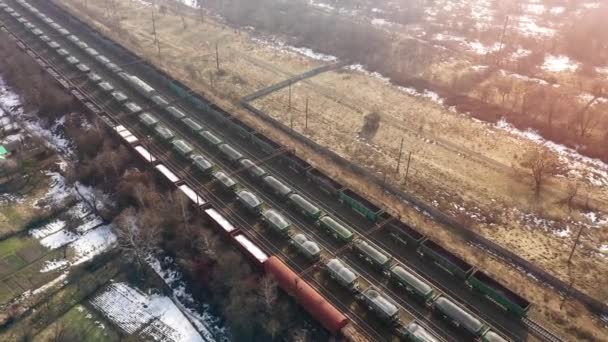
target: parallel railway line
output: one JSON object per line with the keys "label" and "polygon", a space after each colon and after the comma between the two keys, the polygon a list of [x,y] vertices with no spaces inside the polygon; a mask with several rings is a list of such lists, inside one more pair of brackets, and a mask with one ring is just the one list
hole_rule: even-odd
{"label": "parallel railway line", "polygon": [[[333,250],[336,245],[334,241],[320,234],[314,226],[300,218],[297,214],[292,214],[292,212],[284,203],[280,203],[271,196],[265,194],[262,188],[261,192],[259,184],[255,184],[246,177],[240,174],[240,169],[233,172],[239,179],[240,183],[246,185],[248,189],[257,189],[256,194],[260,194],[266,203],[272,204],[276,208],[280,208],[285,215],[300,228],[305,228],[307,234],[315,237],[317,241],[321,241],[326,250]],[[190,184],[196,185],[195,189],[203,191],[208,196],[217,197],[213,191],[209,191],[210,184],[200,182],[188,172],[188,167],[182,167],[161,152],[168,149],[159,145],[150,139],[146,139],[148,145],[158,158],[162,160],[164,164],[169,166],[181,175]],[[349,257],[344,260],[348,260],[350,265],[356,265],[358,272],[365,276],[366,281],[375,286],[384,289],[387,293],[391,294],[392,298],[399,299],[399,304],[407,311],[411,310],[410,314],[415,317],[419,318],[428,324],[434,327],[434,331],[440,330],[432,320],[425,318],[427,314],[417,309],[412,306],[400,296],[393,294],[385,285],[382,280],[378,282],[374,281],[376,277],[359,265],[358,261]],[[106,108],[113,118],[121,123],[131,121],[128,116],[124,115],[119,105],[114,102],[107,96],[99,96],[96,90],[86,85],[75,86],[85,95],[93,94],[90,98],[91,102],[97,103],[99,107]],[[283,258],[298,271],[304,270],[304,268],[291,260],[282,250],[262,234],[259,233],[250,222],[248,218],[244,218],[230,208],[229,216],[242,223],[247,227],[247,231],[268,248],[272,250],[279,251]],[[70,68],[63,65],[61,60],[58,62],[51,52],[48,63],[56,67],[61,74],[67,75],[69,74],[68,78],[75,82],[81,79],[79,76],[72,76],[73,72]],[[206,156],[222,167],[225,170],[233,170],[234,167],[220,158],[217,153],[212,154],[206,151],[208,149],[199,142],[195,142],[198,149],[206,152]],[[170,127],[173,131],[192,138],[192,133],[178,126],[161,114],[156,116],[162,120],[163,124]],[[316,203],[321,203],[324,210],[335,215],[345,222],[353,222],[352,215],[345,215],[344,212],[338,213],[333,207],[329,207],[324,201],[316,201]],[[158,108],[154,104],[150,105],[149,100],[144,98],[129,90],[128,92],[132,98],[136,98],[138,103],[144,103],[149,104],[144,109],[156,113]],[[247,156],[256,161],[262,160],[258,155],[252,154],[250,150],[242,146],[242,142],[234,143],[239,140],[232,137],[231,145],[239,147],[241,151],[247,151]],[[263,162],[273,170],[275,176],[280,175],[281,179],[292,179],[275,165],[271,165],[273,160],[268,160]],[[305,190],[301,185],[297,185],[292,181],[286,182],[296,188],[298,192],[306,197],[311,198],[318,196],[311,191]],[[362,320],[347,306],[340,302],[337,304],[342,308],[346,307],[346,312],[353,314],[356,321],[369,330],[370,326]],[[141,137],[147,137],[149,134],[138,127],[138,124],[129,124],[124,125],[129,127],[132,132],[136,132]],[[122,84],[122,81],[115,75],[99,70],[99,73],[113,80],[119,80],[115,84]],[[358,225],[350,225],[355,227],[359,233],[364,235],[366,226]],[[431,277],[425,274],[427,280],[432,279],[436,287],[440,288],[445,292],[443,287]],[[324,289],[324,293],[329,293],[312,277],[305,277]],[[400,261],[410,266],[412,262],[408,262],[404,257],[398,256]],[[220,199],[213,200],[220,204],[225,205],[227,202]],[[30,44],[35,47],[37,44],[35,39],[29,39]],[[88,60],[88,57],[82,54],[74,53],[80,56],[84,60]],[[172,103],[177,103],[182,100],[178,98],[171,100]],[[53,34],[54,37],[61,38],[61,41],[66,42],[65,38]],[[89,66],[93,67],[97,62],[94,60]],[[23,35],[26,36],[30,33],[25,31]],[[138,64],[140,62],[137,61],[130,65]],[[380,241],[374,240],[377,245]],[[344,216],[352,216],[349,218],[344,218]],[[492,326],[498,325],[493,322]],[[500,331],[505,332],[503,327]],[[129,65],[128,62],[122,65]],[[187,139],[191,142],[194,139]],[[13,29],[18,30],[18,28],[13,27]],[[44,44],[42,50],[45,51]],[[372,327],[370,331],[375,331]]]}

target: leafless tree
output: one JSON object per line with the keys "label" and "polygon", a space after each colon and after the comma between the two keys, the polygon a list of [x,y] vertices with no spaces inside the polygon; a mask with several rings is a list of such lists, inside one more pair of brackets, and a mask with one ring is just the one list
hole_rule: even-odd
{"label": "leafless tree", "polygon": [[534,181],[534,189],[537,195],[540,194],[541,188],[546,178],[558,174],[561,168],[561,163],[554,153],[544,146],[540,146],[528,152],[521,165],[529,169]]}
{"label": "leafless tree", "polygon": [[151,226],[145,226],[141,224],[141,221],[135,208],[129,207],[121,212],[114,220],[115,231],[117,235],[118,246],[123,252],[129,261],[134,262],[141,271],[145,264],[147,257],[154,252],[159,240],[158,228]]}
{"label": "leafless tree", "polygon": [[203,254],[212,259],[216,259],[217,255],[217,238],[211,233],[207,230],[201,230],[198,236],[198,240],[196,244],[197,249]]}

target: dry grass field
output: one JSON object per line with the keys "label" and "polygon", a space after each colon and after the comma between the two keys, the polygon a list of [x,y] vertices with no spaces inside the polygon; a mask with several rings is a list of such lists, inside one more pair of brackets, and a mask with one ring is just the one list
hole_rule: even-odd
{"label": "dry grass field", "polygon": [[[605,218],[608,200],[607,184],[595,187],[589,180],[591,174],[598,175],[583,163],[569,163],[567,173],[549,180],[539,197],[535,196],[529,171],[521,166],[524,154],[537,147],[536,143],[502,129],[454,112],[427,96],[413,96],[379,78],[351,67],[323,74],[291,86],[291,107],[287,88],[256,100],[253,104],[294,129],[343,156],[387,177],[389,182],[426,200],[487,237],[505,246],[567,281],[573,276],[577,278],[575,286],[604,300],[608,299],[608,291],[598,279],[608,271],[607,257],[599,248],[608,243],[608,234],[599,220],[591,221],[586,213],[592,211]],[[150,6],[146,4],[127,1],[117,2],[115,12],[104,9],[102,4],[75,0],[56,0],[63,6],[111,37],[148,59],[257,128],[298,151],[312,163],[338,178],[344,183],[384,203],[391,211],[399,213],[426,234],[440,240],[452,250],[495,276],[515,290],[524,293],[536,304],[533,314],[559,324],[563,333],[572,334],[575,327],[597,331],[598,323],[585,314],[582,306],[576,303],[568,304],[566,310],[559,311],[560,296],[510,267],[466,245],[456,236],[418,212],[395,199],[383,195],[380,190],[290,140],[288,136],[274,131],[238,107],[237,100],[247,94],[318,66],[323,63],[254,38],[253,34],[228,27],[216,18],[205,16],[202,24],[196,11],[183,18],[170,12],[156,16],[156,29],[161,42],[161,59],[153,43]],[[374,136],[366,140],[359,137],[365,116],[372,112],[380,113],[380,126]],[[573,272],[569,275],[566,260],[577,230],[584,226],[582,248],[575,254]],[[572,181],[580,183],[580,192],[571,211],[562,202]],[[405,156],[399,172],[395,172],[401,139]],[[407,183],[405,177],[407,155],[411,151],[412,157]],[[221,73],[216,70],[216,42],[220,59]],[[305,102],[309,104],[308,127],[305,129]],[[441,70],[461,70],[452,65],[444,66]]]}

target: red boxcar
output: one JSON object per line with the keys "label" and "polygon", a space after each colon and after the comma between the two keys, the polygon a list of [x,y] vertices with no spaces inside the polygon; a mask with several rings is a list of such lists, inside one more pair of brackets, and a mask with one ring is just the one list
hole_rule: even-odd
{"label": "red boxcar", "polygon": [[348,318],[338,310],[315,290],[310,286],[279,259],[272,255],[264,264],[267,274],[271,275],[279,285],[282,288],[291,295],[295,296],[297,300],[305,309],[309,313],[328,330],[335,335],[348,323]]}

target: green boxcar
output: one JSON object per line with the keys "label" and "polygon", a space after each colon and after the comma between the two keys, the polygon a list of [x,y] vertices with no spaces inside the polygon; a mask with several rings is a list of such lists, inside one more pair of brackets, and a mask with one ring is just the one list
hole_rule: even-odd
{"label": "green boxcar", "polygon": [[374,266],[378,268],[383,271],[388,270],[391,264],[392,257],[386,254],[381,251],[376,247],[363,240],[359,239],[353,243],[353,248],[358,256]]}
{"label": "green boxcar", "polygon": [[383,210],[354,192],[349,189],[345,189],[339,192],[339,198],[341,202],[346,203],[354,210],[359,213],[363,215],[371,221],[375,223],[383,212]]}
{"label": "green boxcar", "polygon": [[391,268],[390,273],[390,279],[398,285],[404,288],[409,292],[413,294],[419,298],[425,301],[429,301],[433,296],[434,292],[432,287],[417,276],[403,268],[401,265],[396,265]]}
{"label": "green boxcar", "polygon": [[189,96],[187,91],[179,86],[175,84],[172,82],[171,81],[168,85],[169,89],[180,97]]}
{"label": "green boxcar", "polygon": [[481,271],[476,271],[473,275],[468,278],[466,282],[468,286],[481,293],[495,303],[501,306],[518,317],[525,317],[531,305],[529,301],[516,294]]}
{"label": "green boxcar", "polygon": [[212,133],[208,131],[202,131],[198,133],[203,139],[204,142],[213,147],[218,146],[223,143],[221,139]]}
{"label": "green boxcar", "polygon": [[288,236],[291,229],[291,223],[278,212],[273,209],[268,209],[262,213],[262,220],[264,224],[279,234]]}
{"label": "green boxcar", "polygon": [[159,122],[159,120],[155,117],[152,115],[148,113],[143,113],[138,116],[139,121],[144,125],[149,128],[151,128],[158,124]]}
{"label": "green boxcar", "polygon": [[214,164],[201,155],[192,155],[191,158],[194,166],[200,171],[206,174],[207,174],[211,173],[214,167]]}
{"label": "green boxcar", "polygon": [[314,220],[318,220],[322,213],[320,209],[298,194],[292,194],[288,196],[288,200],[292,207],[296,209],[301,213],[307,217]]}
{"label": "green boxcar", "polygon": [[154,133],[163,140],[163,141],[168,142],[172,141],[175,137],[175,134],[170,129],[165,126],[161,124],[158,124],[154,129]]}
{"label": "green boxcar", "polygon": [[197,133],[203,130],[204,128],[200,123],[190,118],[186,117],[187,118],[182,119],[182,122],[193,132]]}
{"label": "green boxcar", "polygon": [[427,239],[421,243],[417,251],[418,254],[424,257],[428,257],[434,260],[437,265],[449,273],[460,278],[465,279],[472,273],[474,269],[473,266],[468,263],[457,256],[451,253],[431,240]]}
{"label": "green boxcar", "polygon": [[180,155],[183,157],[187,158],[192,154],[194,150],[192,146],[183,140],[179,139],[175,140],[174,140],[170,143],[173,145],[173,149]]}
{"label": "green boxcar", "polygon": [[354,234],[353,234],[351,229],[349,229],[344,225],[338,222],[329,216],[325,215],[318,220],[317,225],[323,229],[337,239],[346,242],[350,242],[354,238]]}

